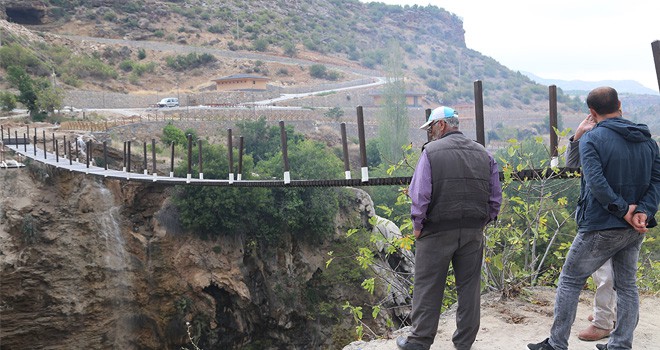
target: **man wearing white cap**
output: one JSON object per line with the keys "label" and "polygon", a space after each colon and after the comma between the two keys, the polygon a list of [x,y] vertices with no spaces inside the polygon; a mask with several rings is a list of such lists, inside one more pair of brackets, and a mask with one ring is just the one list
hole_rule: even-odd
{"label": "man wearing white cap", "polygon": [[458,298],[458,307],[456,317],[457,328],[452,338],[455,348],[461,350],[470,349],[476,337],[480,324],[480,276],[483,253],[483,230],[486,224],[496,219],[502,199],[497,163],[482,145],[466,137],[458,129],[459,124],[458,115],[452,108],[442,106],[433,110],[427,122],[420,126],[431,134],[431,141],[424,146],[409,187],[409,195],[412,201],[411,214],[416,241],[415,260],[415,273],[411,320],[411,335],[397,338],[398,348],[405,350],[428,350],[433,342],[437,331],[448,270],[450,261],[454,269]]}

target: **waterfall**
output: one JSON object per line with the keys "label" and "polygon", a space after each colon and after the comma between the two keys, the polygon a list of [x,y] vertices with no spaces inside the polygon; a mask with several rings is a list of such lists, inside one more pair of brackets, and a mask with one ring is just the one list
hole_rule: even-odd
{"label": "waterfall", "polygon": [[105,246],[101,260],[105,271],[105,291],[97,291],[101,294],[108,293],[105,296],[112,306],[112,325],[107,331],[107,335],[114,348],[123,349],[130,349],[134,339],[133,321],[136,313],[134,302],[132,277],[130,265],[130,257],[126,250],[126,244],[121,231],[120,206],[115,205],[114,196],[104,185],[99,184],[100,200],[97,204],[98,212],[97,220],[98,224],[97,234],[102,240]]}

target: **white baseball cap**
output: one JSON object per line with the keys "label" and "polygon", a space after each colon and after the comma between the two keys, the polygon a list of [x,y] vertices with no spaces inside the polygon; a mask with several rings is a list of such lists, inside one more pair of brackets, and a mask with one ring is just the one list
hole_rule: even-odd
{"label": "white baseball cap", "polygon": [[455,110],[449,107],[444,106],[440,106],[432,110],[432,111],[428,119],[420,128],[426,130],[437,120],[446,119],[455,117],[459,117]]}

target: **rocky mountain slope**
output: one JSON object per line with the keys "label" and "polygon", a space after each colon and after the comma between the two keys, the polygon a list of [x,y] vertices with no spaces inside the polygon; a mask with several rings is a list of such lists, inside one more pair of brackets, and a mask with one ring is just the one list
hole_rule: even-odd
{"label": "rocky mountain slope", "polygon": [[[378,3],[365,4],[355,0],[344,1],[318,0],[312,2],[292,1],[156,1],[33,1],[3,0],[0,4],[0,15],[14,23],[23,25],[38,33],[51,45],[61,45],[72,50],[72,55],[92,55],[118,72],[115,79],[80,78],[77,86],[68,86],[66,64],[47,62],[65,87],[135,93],[184,90],[195,91],[208,87],[211,78],[240,73],[252,73],[271,77],[273,86],[305,86],[329,82],[310,75],[307,68],[314,63],[340,67],[338,80],[351,80],[351,69],[371,69],[383,76],[388,71],[387,62],[392,43],[396,42],[404,53],[403,66],[407,89],[425,95],[424,106],[429,107],[439,104],[471,104],[473,97],[473,81],[484,80],[487,106],[494,108],[538,110],[547,110],[547,90],[535,84],[522,74],[511,71],[494,60],[466,47],[461,18],[435,6],[395,6]],[[70,35],[89,37],[170,43],[242,53],[258,53],[292,59],[288,65],[275,64],[257,59],[223,59],[195,68],[177,70],[167,65],[167,58],[183,53],[148,49],[143,52],[126,46],[101,44],[78,39],[72,40]],[[126,62],[145,64],[154,63],[153,68],[136,77]],[[11,34],[5,33],[5,43],[14,40]],[[296,64],[295,59],[305,60],[309,65]],[[560,104],[571,102],[560,98]],[[569,106],[567,111],[575,110],[575,106]],[[44,74],[51,75],[50,68]]]}

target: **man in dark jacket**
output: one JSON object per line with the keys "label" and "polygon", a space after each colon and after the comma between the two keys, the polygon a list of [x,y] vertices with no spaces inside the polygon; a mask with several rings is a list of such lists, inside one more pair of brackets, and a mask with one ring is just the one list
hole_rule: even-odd
{"label": "man in dark jacket", "polygon": [[[594,341],[609,337],[610,334],[614,327],[616,320],[616,292],[614,288],[614,277],[612,267],[611,259],[610,259],[591,276],[596,289],[593,304],[593,312],[589,315],[588,319],[591,323],[589,326],[578,333],[578,339],[586,341]],[[578,126],[574,135],[569,138],[569,142],[566,149],[566,167],[573,168],[580,168],[581,166],[579,155],[579,140],[585,133],[589,131],[595,126],[596,122],[590,114]]]}
{"label": "man in dark jacket", "polygon": [[621,117],[621,106],[616,90],[609,87],[601,87],[591,91],[586,99],[590,113],[597,123],[593,129],[579,139],[580,156],[583,172],[576,216],[578,232],[566,258],[559,280],[556,297],[553,323],[549,339],[537,344],[528,344],[528,350],[567,350],[571,326],[575,319],[579,295],[588,277],[611,257],[617,294],[617,323],[607,344],[598,344],[596,348],[613,350],[632,349],[633,335],[639,316],[639,299],[636,281],[637,262],[644,235],[649,228],[657,225],[654,217],[660,201],[660,159],[658,146],[651,136],[647,126],[633,123]]}
{"label": "man in dark jacket", "polygon": [[456,318],[457,328],[452,338],[455,348],[462,350],[469,349],[475,340],[480,324],[480,281],[483,252],[483,227],[497,217],[502,199],[497,163],[482,145],[465,137],[458,129],[458,116],[452,108],[442,106],[433,110],[428,120],[421,128],[429,131],[433,140],[425,145],[414,173],[409,190],[409,195],[412,201],[411,214],[416,241],[415,260],[415,275],[411,319],[412,323],[411,336],[397,338],[398,348],[406,350],[429,350],[437,332],[447,274],[450,261],[454,269],[458,298],[458,306]]}

